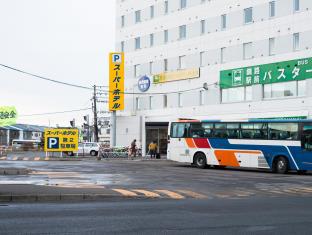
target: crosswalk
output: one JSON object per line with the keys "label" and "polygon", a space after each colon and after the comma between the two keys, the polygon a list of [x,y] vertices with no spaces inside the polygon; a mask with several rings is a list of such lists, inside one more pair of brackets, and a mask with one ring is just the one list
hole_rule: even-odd
{"label": "crosswalk", "polygon": [[187,190],[178,190],[158,189],[154,190],[140,189],[128,189],[114,188],[113,191],[118,193],[126,197],[136,197],[157,198],[166,198],[178,200],[189,198],[204,199],[208,198],[206,195],[199,193]]}

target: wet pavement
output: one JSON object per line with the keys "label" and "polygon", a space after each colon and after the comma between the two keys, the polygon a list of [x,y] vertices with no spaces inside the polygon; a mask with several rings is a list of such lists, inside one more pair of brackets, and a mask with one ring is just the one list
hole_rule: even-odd
{"label": "wet pavement", "polygon": [[[100,193],[106,190],[110,190],[126,196],[137,196],[143,195],[149,197],[163,196],[175,199],[194,198],[227,198],[231,199],[247,197],[276,197],[287,196],[312,197],[312,174],[302,175],[292,173],[285,175],[278,175],[267,171],[232,169],[198,169],[186,164],[182,164],[164,160],[119,160],[115,159],[98,161],[94,160],[78,161],[6,161],[0,161],[0,168],[26,168],[33,171],[26,175],[12,175],[8,176],[4,175],[0,176],[0,185],[11,185],[10,191],[12,189],[12,185],[28,185],[40,187],[41,192],[45,187],[50,189],[76,189],[75,193],[83,189],[89,192]],[[5,187],[1,187],[0,194],[8,193],[9,191],[5,191]]]}

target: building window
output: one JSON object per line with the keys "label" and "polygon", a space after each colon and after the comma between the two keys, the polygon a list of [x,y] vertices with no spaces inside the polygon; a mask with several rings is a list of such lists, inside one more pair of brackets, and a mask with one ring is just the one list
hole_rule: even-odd
{"label": "building window", "polygon": [[149,109],[151,110],[153,108],[152,105],[153,97],[151,96],[149,96]]}
{"label": "building window", "polygon": [[167,95],[164,95],[163,98],[163,107],[166,108],[168,107],[168,100]]}
{"label": "building window", "polygon": [[138,64],[134,66],[134,73],[135,77],[141,76],[140,75],[140,65]]}
{"label": "building window", "polygon": [[164,43],[168,43],[168,30],[164,30]]}
{"label": "building window", "polygon": [[300,0],[293,0],[293,2],[294,12],[298,12],[300,9]]}
{"label": "building window", "polygon": [[136,37],[138,38],[135,38],[135,49],[137,50],[141,48],[140,41],[140,37]]}
{"label": "building window", "polygon": [[186,25],[181,25],[179,28],[179,39],[181,40],[186,38]]}
{"label": "building window", "polygon": [[154,45],[154,34],[150,34],[150,47],[153,47]]}
{"label": "building window", "polygon": [[168,14],[169,12],[169,6],[168,1],[165,1],[164,4],[164,14]]}
{"label": "building window", "polygon": [[155,10],[154,12],[154,6],[150,6],[150,18],[153,19],[154,18],[154,14]]}
{"label": "building window", "polygon": [[243,59],[251,59],[252,57],[252,42],[248,42],[250,43],[244,43],[243,46]]}
{"label": "building window", "polygon": [[178,93],[178,107],[182,107],[183,105],[183,100],[182,93]]}
{"label": "building window", "polygon": [[307,81],[303,80],[302,81],[298,81],[286,82],[279,83],[265,84],[264,87],[264,98],[266,99],[275,98],[292,97],[301,96],[305,96],[306,94],[306,82]]}
{"label": "building window", "polygon": [[270,3],[269,1],[269,17],[275,17],[275,1],[271,1]]}
{"label": "building window", "polygon": [[125,25],[125,16],[123,16],[125,15],[121,16],[121,27],[124,27]]}
{"label": "building window", "polygon": [[137,11],[135,11],[135,23],[137,23],[141,22],[141,11],[139,10]]}
{"label": "building window", "polygon": [[186,56],[179,56],[179,69],[185,69],[186,67],[186,62],[185,59],[186,61]]}
{"label": "building window", "polygon": [[251,7],[249,8],[244,9],[244,22],[247,23],[251,23],[253,20],[253,8]]}
{"label": "building window", "polygon": [[226,29],[227,25],[226,14],[222,14],[224,15],[221,15],[221,28],[222,30]]}
{"label": "building window", "polygon": [[149,73],[152,74],[153,74],[153,62],[149,62]]}
{"label": "building window", "polygon": [[205,34],[206,30],[206,21],[205,20],[201,20],[200,25],[201,23],[201,34]]}
{"label": "building window", "polygon": [[221,63],[224,63],[225,61],[225,52],[226,48],[224,47],[222,48],[221,49],[221,54],[220,59]]}
{"label": "building window", "polygon": [[200,105],[204,105],[205,103],[205,91],[200,91],[199,94],[200,98],[199,96],[200,104]]}
{"label": "building window", "polygon": [[138,97],[136,97],[136,110],[140,110],[141,106],[140,108],[140,98]]}
{"label": "building window", "polygon": [[294,33],[293,36],[293,50],[295,51],[299,50],[299,39],[300,41],[299,37],[299,33]]}
{"label": "building window", "polygon": [[222,103],[229,103],[236,102],[251,101],[252,99],[252,86],[249,86],[245,87],[241,87],[225,89],[222,89]]}
{"label": "building window", "polygon": [[204,55],[204,52],[200,52],[200,67],[203,67],[204,65],[204,57],[203,59]]}
{"label": "building window", "polygon": [[275,38],[269,38],[269,55],[271,56],[275,54]]}
{"label": "building window", "polygon": [[187,0],[180,0],[180,9],[185,9],[187,6]]}
{"label": "building window", "polygon": [[124,52],[124,41],[122,41],[121,44],[121,52]]}
{"label": "building window", "polygon": [[164,70],[165,72],[168,71],[168,59],[164,59]]}

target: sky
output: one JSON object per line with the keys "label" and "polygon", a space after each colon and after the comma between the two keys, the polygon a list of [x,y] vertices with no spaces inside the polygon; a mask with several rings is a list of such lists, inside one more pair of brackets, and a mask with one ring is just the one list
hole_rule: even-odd
{"label": "sky", "polygon": [[[115,39],[115,0],[0,0],[0,63],[35,74],[57,80],[89,87],[95,85],[106,86],[108,74],[108,53],[114,51]],[[48,126],[68,126],[71,119],[75,118],[77,126],[83,122],[83,116],[87,114],[91,115],[91,111],[72,112],[64,114],[60,114],[37,116],[25,116],[25,115],[55,112],[91,108],[92,91],[55,84],[37,79],[29,76],[6,69],[0,66],[0,106],[15,106],[19,114],[18,123],[43,125]],[[100,110],[106,110],[105,104],[100,103]]]}

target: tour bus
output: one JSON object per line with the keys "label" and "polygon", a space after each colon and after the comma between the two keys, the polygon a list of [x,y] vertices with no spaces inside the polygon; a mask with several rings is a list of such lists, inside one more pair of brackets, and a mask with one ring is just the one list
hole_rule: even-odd
{"label": "tour bus", "polygon": [[234,167],[241,167],[270,169],[274,172],[281,173],[286,173],[290,170],[294,170],[302,173],[312,169],[312,120],[277,120],[273,119],[263,120],[258,119],[242,121],[221,121],[203,120],[181,119],[176,122],[170,123],[169,128],[167,158],[174,161],[193,164],[199,168],[204,168],[208,166],[214,166],[215,168]]}

